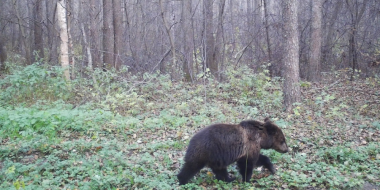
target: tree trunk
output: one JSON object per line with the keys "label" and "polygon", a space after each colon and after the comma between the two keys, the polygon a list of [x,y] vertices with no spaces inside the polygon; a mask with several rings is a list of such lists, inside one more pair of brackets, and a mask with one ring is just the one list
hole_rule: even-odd
{"label": "tree trunk", "polygon": [[264,14],[265,30],[266,38],[268,53],[268,61],[271,65],[269,67],[270,75],[272,78],[274,71],[274,66],[272,62],[271,41],[270,43],[269,29],[270,29],[268,20],[269,20],[268,8],[267,1],[269,0],[263,0],[264,6]]}
{"label": "tree trunk", "polygon": [[3,44],[2,39],[0,39],[0,74],[6,71],[5,64],[5,62],[7,58],[6,48],[4,42]]}
{"label": "tree trunk", "polygon": [[70,79],[69,66],[69,49],[68,40],[69,40],[67,28],[66,11],[66,5],[65,0],[58,0],[57,3],[57,12],[58,22],[60,30],[60,36],[61,40],[60,51],[61,63],[62,67],[64,70],[64,76],[67,81],[71,80]]}
{"label": "tree trunk", "polygon": [[332,54],[332,50],[334,45],[333,40],[333,35],[336,30],[335,30],[334,26],[341,8],[343,4],[343,1],[336,1],[336,4],[331,19],[329,19],[328,24],[327,35],[325,44],[323,49],[323,58],[322,62],[325,64],[330,64],[332,60],[331,61]]}
{"label": "tree trunk", "polygon": [[203,2],[204,27],[204,48],[203,46],[204,52],[204,60],[205,62],[203,68],[204,68],[204,72],[207,71],[206,68],[209,68],[210,72],[216,77],[217,77],[218,68],[218,64],[214,61],[214,44],[215,44],[214,40],[213,31],[213,1],[205,0]]}
{"label": "tree trunk", "polygon": [[121,65],[123,52],[122,48],[124,43],[123,36],[123,25],[122,21],[123,17],[123,11],[121,5],[121,0],[113,0],[113,5],[114,31],[115,38],[114,53],[115,68],[118,70],[119,70]]}
{"label": "tree trunk", "polygon": [[[71,78],[74,79],[75,79],[75,56],[72,55],[73,49],[73,41],[71,33],[72,33],[72,22],[73,12],[74,12],[72,4],[72,0],[67,0],[66,5],[66,11],[72,13],[67,15],[67,27],[69,51],[69,59],[71,58],[70,64],[72,72],[71,73]],[[77,0],[73,0],[75,1]]]}
{"label": "tree trunk", "polygon": [[317,82],[320,80],[321,50],[321,43],[322,39],[321,35],[322,6],[323,3],[322,0],[313,0],[312,3],[312,19],[311,36],[311,40],[310,44],[311,48],[310,53],[311,53],[310,58],[310,64],[308,68],[309,69],[308,76],[308,80],[315,82]]}
{"label": "tree trunk", "polygon": [[113,16],[113,10],[112,1],[108,0],[103,0],[103,61],[105,65],[106,69],[111,69],[114,64],[114,37]]}
{"label": "tree trunk", "polygon": [[193,30],[191,27],[191,21],[192,17],[191,13],[192,5],[192,0],[183,0],[182,3],[182,37],[185,43],[182,45],[183,47],[184,56],[183,65],[182,67],[184,75],[185,81],[189,82],[193,80],[193,70],[192,72],[193,66],[193,39],[192,41],[193,35]]}
{"label": "tree trunk", "polygon": [[[263,17],[262,4],[262,0],[254,0],[254,14],[255,12],[254,21],[254,33],[259,34],[261,33],[261,28],[263,24]],[[260,58],[262,54],[261,48],[257,48],[259,47],[263,47],[262,42],[263,44],[263,39],[260,37],[256,37],[258,38],[255,38],[253,42],[252,41],[254,48],[254,57],[256,60],[260,59]],[[269,35],[269,32],[268,33]]]}
{"label": "tree trunk", "polygon": [[[24,18],[25,22],[26,30],[26,37],[28,45],[29,48],[25,51],[29,51],[29,53],[31,56],[30,62],[27,63],[29,64],[33,64],[35,60],[35,54],[34,56],[35,48],[34,27],[35,23],[34,19],[35,17],[35,0],[30,0],[29,3],[26,4],[26,10],[27,14],[22,16],[27,16],[27,19]],[[21,1],[20,1],[23,5],[25,3]]]}
{"label": "tree trunk", "polygon": [[361,7],[359,7],[358,2],[359,1],[355,0],[355,2],[349,1],[351,0],[346,0],[346,3],[350,12],[351,20],[351,30],[349,33],[349,60],[352,66],[352,72],[351,79],[352,81],[355,74],[355,70],[359,68],[358,67],[356,41],[357,26],[358,26],[365,10],[368,0],[363,0],[363,3]]}
{"label": "tree trunk", "polygon": [[32,60],[31,62],[30,48],[27,42],[27,38],[25,30],[23,26],[22,25],[22,19],[20,15],[20,11],[18,6],[18,2],[17,0],[13,0],[13,4],[15,12],[16,12],[17,20],[19,27],[20,32],[21,30],[21,34],[22,42],[24,46],[25,53],[26,65],[31,64]]}
{"label": "tree trunk", "polygon": [[91,49],[88,43],[87,37],[84,25],[82,22],[81,27],[82,33],[85,47],[88,59],[88,69],[92,70],[93,68],[93,64],[91,52]]}
{"label": "tree trunk", "polygon": [[34,28],[35,50],[37,54],[34,61],[39,61],[38,58],[44,58],[43,38],[42,29],[42,21],[43,23],[42,14],[42,0],[36,0],[35,6],[34,9]]}
{"label": "tree trunk", "polygon": [[283,8],[284,30],[284,45],[285,49],[284,54],[284,79],[285,77],[283,90],[284,94],[284,103],[286,111],[289,112],[293,109],[293,103],[300,101],[300,97],[299,72],[299,40],[297,26],[297,0],[285,0],[281,3],[283,3]]}
{"label": "tree trunk", "polygon": [[55,1],[46,0],[45,2],[46,10],[46,16],[47,24],[46,22],[47,27],[48,39],[47,46],[49,51],[49,58],[46,60],[50,63],[58,64],[58,55],[57,51],[58,47],[58,41],[57,37],[58,35],[57,31],[54,27],[56,23],[56,16],[55,18],[56,13],[57,3],[53,2]]}
{"label": "tree trunk", "polygon": [[93,67],[96,68],[94,67],[102,68],[103,64],[101,60],[100,49],[100,33],[98,25],[100,16],[100,12],[97,0],[90,0],[90,14],[89,12],[90,18],[90,29],[89,40],[88,42],[90,45],[92,52]]}
{"label": "tree trunk", "polygon": [[216,39],[218,39],[218,41],[219,42],[215,43],[214,56],[213,60],[215,64],[216,70],[217,71],[216,75],[215,75],[218,80],[220,79],[220,72],[218,72],[221,65],[222,66],[224,63],[224,49],[225,49],[224,45],[225,45],[223,29],[223,17],[225,4],[225,0],[220,0],[219,5],[218,22],[216,34]]}
{"label": "tree trunk", "polygon": [[[171,51],[173,60],[173,64],[172,64],[171,68],[174,68],[176,64],[176,52],[175,47],[174,38],[171,32],[170,31],[170,27],[165,18],[163,5],[162,0],[159,0],[160,11],[161,17],[163,21],[164,26],[166,30],[166,32],[168,36],[171,47]],[[171,76],[173,73],[174,72],[171,72]],[[171,71],[173,70],[171,69],[170,69]]]}

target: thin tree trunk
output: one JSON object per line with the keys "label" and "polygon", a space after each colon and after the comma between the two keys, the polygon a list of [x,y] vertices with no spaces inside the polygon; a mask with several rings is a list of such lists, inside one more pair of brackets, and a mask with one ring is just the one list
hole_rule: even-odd
{"label": "thin tree trunk", "polygon": [[[43,22],[42,15],[42,0],[36,0],[36,3],[34,9],[34,29],[35,49],[37,54],[35,57],[36,59],[40,58],[44,58],[43,38],[42,29],[42,25],[41,23]],[[34,61],[38,61],[40,60],[36,60]]]}
{"label": "thin tree trunk", "polygon": [[7,58],[7,54],[5,45],[2,41],[2,39],[0,39],[0,75],[1,73],[6,71],[5,62]]}
{"label": "thin tree trunk", "polygon": [[88,69],[92,70],[93,68],[93,64],[91,52],[91,48],[88,43],[87,38],[87,37],[83,23],[82,22],[81,26],[83,38],[85,46],[88,59]]}
{"label": "thin tree trunk", "polygon": [[293,103],[299,102],[301,97],[300,93],[299,76],[299,40],[297,26],[297,0],[284,0],[283,3],[284,31],[284,43],[285,43],[284,47],[286,47],[284,53],[285,53],[284,58],[284,77],[285,77],[283,90],[284,92],[284,102],[286,111],[290,112],[293,107]]}
{"label": "thin tree trunk", "polygon": [[[213,61],[214,59],[216,70],[217,71],[219,71],[219,67],[224,64],[224,52],[225,46],[224,48],[225,42],[224,44],[223,21],[223,17],[225,4],[225,0],[220,0],[219,5],[218,22],[216,34],[216,39],[218,39],[218,43],[215,43],[214,56]],[[219,80],[220,78],[220,72],[217,72],[216,78]]]}
{"label": "thin tree trunk", "polygon": [[352,81],[355,74],[355,70],[358,69],[357,53],[356,40],[357,27],[359,24],[365,10],[368,0],[363,0],[363,3],[361,7],[358,6],[358,1],[356,0],[355,3],[349,0],[346,0],[346,3],[350,11],[351,21],[351,30],[349,33],[349,57],[352,67],[352,72],[351,79]]}
{"label": "thin tree trunk", "polygon": [[75,73],[75,56],[70,54],[73,52],[73,41],[71,33],[72,19],[72,11],[73,13],[72,4],[72,0],[67,0],[67,4],[66,2],[67,7],[68,8],[66,8],[68,12],[71,12],[71,14],[68,14],[67,17],[67,31],[68,35],[69,55],[69,60],[71,57],[71,62],[69,62],[72,70],[71,75],[72,79],[74,79],[76,78]]}
{"label": "thin tree trunk", "polygon": [[204,48],[203,46],[204,52],[204,61],[205,59],[204,68],[204,73],[206,70],[206,68],[209,68],[212,75],[213,74],[216,78],[217,76],[218,69],[218,65],[214,60],[214,44],[215,42],[213,34],[213,1],[205,0],[203,2],[203,6],[204,26]]}
{"label": "thin tree trunk", "polygon": [[114,57],[115,67],[118,71],[120,69],[123,52],[122,49],[124,43],[123,32],[123,26],[122,21],[123,11],[121,5],[121,0],[113,0],[113,8],[114,28],[114,36],[115,40],[114,49]]}
{"label": "thin tree trunk", "polygon": [[310,53],[311,53],[310,58],[310,64],[308,68],[309,68],[308,77],[309,80],[314,82],[318,82],[320,79],[321,49],[321,43],[322,39],[321,35],[322,17],[322,0],[313,0],[312,3],[312,18],[311,45],[310,43],[311,48]]}
{"label": "thin tree trunk", "polygon": [[184,75],[185,81],[189,81],[188,82],[193,80],[193,53],[193,39],[192,41],[193,35],[193,28],[191,28],[191,22],[192,16],[191,14],[192,0],[183,0],[182,3],[182,29],[183,29],[182,33],[182,37],[185,43],[183,45],[184,58],[182,67]]}
{"label": "thin tree trunk", "polygon": [[[254,33],[259,34],[261,33],[261,27],[263,23],[262,17],[263,13],[262,8],[262,0],[254,0],[254,10],[255,15],[254,20]],[[254,39],[254,42],[252,42],[254,47],[254,56],[256,59],[260,59],[262,52],[258,47],[262,47],[263,39],[262,39],[259,37],[258,37]]]}
{"label": "thin tree trunk", "polygon": [[267,4],[267,0],[263,0],[264,6],[264,11],[265,19],[264,17],[265,25],[265,30],[266,38],[268,53],[268,61],[270,64],[269,68],[270,74],[270,76],[273,76],[274,70],[273,72],[274,68],[272,61],[271,43],[270,41],[269,30],[270,29],[268,20],[269,20],[268,8]]}
{"label": "thin tree trunk", "polygon": [[[36,56],[34,55],[35,51],[35,45],[34,30],[35,20],[34,22],[35,14],[35,0],[30,0],[29,3],[26,4],[27,10],[26,8],[27,15],[27,19],[24,18],[26,22],[25,21],[26,31],[26,37],[29,49],[27,50],[31,56],[31,59],[29,63],[30,64],[34,63],[35,62],[35,58]],[[25,3],[20,1],[22,5],[21,8]]]}
{"label": "thin tree trunk", "polygon": [[66,5],[65,0],[58,0],[57,3],[57,12],[58,22],[60,29],[60,34],[61,42],[60,51],[61,63],[62,67],[64,70],[64,76],[67,81],[71,80],[70,79],[69,66],[69,49],[68,40],[69,40],[67,28],[66,11]]}
{"label": "thin tree trunk", "polygon": [[325,63],[330,63],[331,61],[333,43],[333,35],[336,30],[332,27],[334,26],[341,8],[343,4],[343,1],[336,1],[336,4],[334,9],[333,14],[331,18],[328,23],[328,29],[324,50],[323,54],[323,58],[322,62]]}
{"label": "thin tree trunk", "polygon": [[[57,42],[57,32],[55,28],[54,28],[56,21],[55,15],[57,7],[57,3],[53,2],[55,1],[45,0],[47,24],[48,42],[47,44],[49,52],[49,57],[47,61],[51,63],[57,64],[58,63]],[[50,7],[54,7],[53,9]]]}
{"label": "thin tree trunk", "polygon": [[97,67],[102,69],[103,65],[100,55],[100,37],[99,33],[100,33],[98,25],[99,20],[100,16],[100,13],[97,0],[90,0],[90,15],[89,13],[90,19],[90,32],[89,37],[90,35],[89,41],[92,52],[93,64],[93,68]]}
{"label": "thin tree trunk", "polygon": [[[176,64],[176,52],[175,47],[174,38],[171,32],[170,33],[170,28],[165,18],[164,13],[163,5],[162,0],[159,0],[160,10],[162,12],[160,12],[166,31],[166,32],[168,36],[170,43],[171,47],[171,51],[173,60],[173,66],[172,64],[171,68],[174,68]],[[171,74],[173,74],[172,72]]]}
{"label": "thin tree trunk", "polygon": [[106,64],[106,68],[109,69],[114,65],[114,38],[113,17],[113,10],[112,1],[108,0],[103,0],[103,62]]}
{"label": "thin tree trunk", "polygon": [[20,11],[19,9],[17,0],[13,0],[13,2],[14,10],[15,10],[18,22],[19,28],[21,32],[22,42],[24,46],[26,62],[27,66],[29,64],[31,64],[31,59],[30,50],[29,46],[27,42],[27,38],[26,33],[23,26],[22,25],[22,19],[19,12]]}

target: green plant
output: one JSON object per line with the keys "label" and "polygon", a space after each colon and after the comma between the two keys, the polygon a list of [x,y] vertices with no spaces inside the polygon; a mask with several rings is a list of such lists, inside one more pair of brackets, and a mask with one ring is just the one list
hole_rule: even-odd
{"label": "green plant", "polygon": [[3,89],[0,93],[1,100],[0,103],[4,106],[10,104],[14,105],[18,103],[24,102],[28,102],[29,104],[41,99],[47,100],[51,100],[66,99],[70,97],[70,93],[67,85],[64,79],[61,77],[63,72],[62,68],[58,67],[51,67],[48,69],[43,67],[36,64],[33,64],[26,67],[20,71],[16,71],[12,74],[5,77],[7,78],[0,80],[0,89]]}

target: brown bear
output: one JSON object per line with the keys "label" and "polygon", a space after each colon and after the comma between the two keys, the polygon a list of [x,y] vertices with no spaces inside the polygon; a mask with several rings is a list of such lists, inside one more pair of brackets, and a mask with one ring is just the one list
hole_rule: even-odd
{"label": "brown bear", "polygon": [[252,175],[253,168],[262,165],[267,168],[273,173],[275,172],[273,166],[268,157],[260,154],[260,149],[273,149],[281,153],[286,153],[288,150],[284,135],[280,128],[266,118],[264,123],[259,121],[252,120],[242,121],[239,125],[227,124],[217,124],[211,125],[203,129],[193,136],[190,142],[184,159],[185,163],[180,172],[177,176],[179,181],[180,185],[184,185],[201,169],[206,166],[210,167],[218,180],[222,180],[228,182],[235,180],[235,178],[228,177],[227,166],[236,162],[244,181],[249,182]]}

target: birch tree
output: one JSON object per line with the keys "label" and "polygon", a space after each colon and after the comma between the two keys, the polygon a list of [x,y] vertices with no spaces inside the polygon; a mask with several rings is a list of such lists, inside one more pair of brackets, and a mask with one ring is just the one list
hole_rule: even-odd
{"label": "birch tree", "polygon": [[69,66],[69,40],[67,28],[66,11],[66,5],[65,0],[58,0],[57,3],[57,12],[58,22],[60,30],[60,38],[61,40],[60,49],[61,65],[64,70],[64,76],[67,81],[71,80],[70,79]]}

